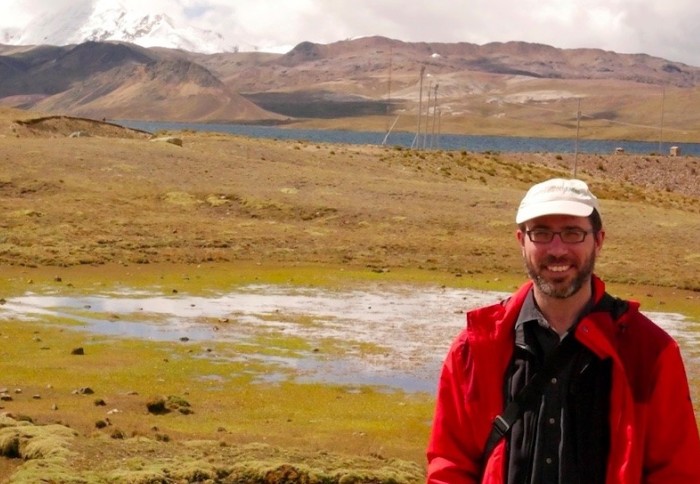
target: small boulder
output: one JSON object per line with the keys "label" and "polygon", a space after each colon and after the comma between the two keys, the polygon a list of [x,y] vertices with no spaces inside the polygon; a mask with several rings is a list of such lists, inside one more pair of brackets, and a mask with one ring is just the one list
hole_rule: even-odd
{"label": "small boulder", "polygon": [[69,136],[69,138],[75,138],[90,137],[92,136],[88,133],[83,131],[75,131],[77,132],[72,132]]}
{"label": "small boulder", "polygon": [[85,395],[94,394],[94,390],[93,390],[89,387],[82,387],[78,389],[73,391],[74,394],[78,394]]}
{"label": "small boulder", "polygon": [[169,136],[167,137],[159,137],[151,139],[152,142],[163,142],[176,145],[177,146],[182,147],[183,145],[183,140],[180,138]]}

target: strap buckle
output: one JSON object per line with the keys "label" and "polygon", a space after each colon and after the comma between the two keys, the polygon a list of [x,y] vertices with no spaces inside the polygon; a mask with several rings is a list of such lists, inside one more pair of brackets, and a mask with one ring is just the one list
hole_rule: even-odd
{"label": "strap buckle", "polygon": [[495,417],[493,424],[493,428],[498,432],[499,436],[504,436],[509,430],[511,426],[501,415]]}

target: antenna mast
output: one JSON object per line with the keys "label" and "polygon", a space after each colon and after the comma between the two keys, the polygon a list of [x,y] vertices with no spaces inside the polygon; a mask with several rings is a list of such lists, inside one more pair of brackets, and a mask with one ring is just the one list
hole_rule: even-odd
{"label": "antenna mast", "polygon": [[417,115],[417,130],[411,148],[415,147],[421,132],[422,103],[423,87],[423,80],[425,72],[425,66],[422,66],[420,71],[419,90],[419,103]]}
{"label": "antenna mast", "polygon": [[658,150],[660,156],[662,152],[663,128],[664,122],[665,98],[665,85],[662,88],[662,94],[661,113],[659,133],[659,141]]}

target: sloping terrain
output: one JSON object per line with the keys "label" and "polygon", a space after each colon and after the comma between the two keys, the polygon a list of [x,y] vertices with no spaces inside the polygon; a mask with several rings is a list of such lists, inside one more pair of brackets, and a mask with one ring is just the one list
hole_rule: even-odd
{"label": "sloping terrain", "polygon": [[0,104],[62,114],[95,117],[182,121],[285,122],[303,126],[384,131],[392,124],[396,130],[414,131],[418,115],[439,117],[442,132],[573,137],[578,127],[583,138],[657,139],[661,126],[674,141],[697,141],[700,130],[698,87],[700,68],[642,54],[622,54],[596,49],[560,49],[545,45],[518,42],[479,44],[408,43],[381,37],[370,37],[326,44],[301,43],[286,54],[246,53],[235,52],[209,55],[161,48],[145,48],[123,43],[90,42],[74,46],[0,47]]}
{"label": "sloping terrain", "polygon": [[[502,224],[484,224],[485,220],[511,220],[512,213],[501,213],[533,181],[552,176],[569,176],[574,163],[574,154],[504,154],[407,150],[390,147],[320,144],[253,139],[207,133],[178,133],[184,146],[150,142],[145,134],[103,123],[43,116],[21,118],[13,110],[0,128],[0,146],[6,161],[0,174],[0,192],[6,213],[1,225],[6,238],[0,240],[0,263],[54,265],[99,264],[120,261],[162,262],[259,260],[282,262],[385,264],[390,267],[488,268],[492,271],[520,271],[521,261],[509,243],[488,256],[480,248],[501,237],[510,241],[512,229]],[[649,213],[631,218],[630,203],[646,203],[644,210],[680,209],[669,213],[682,218],[684,225],[675,226],[665,217],[655,229],[655,242],[666,249],[652,257],[662,270],[648,274],[648,262],[629,265],[623,253],[618,260],[623,269],[608,276],[660,283],[674,278],[681,287],[698,287],[697,255],[683,255],[694,243],[700,186],[697,158],[650,155],[590,155],[578,155],[578,176],[593,182],[614,204],[625,229],[614,238],[636,248],[635,257],[649,252]],[[469,233],[479,226],[480,238],[446,237],[447,233]],[[90,220],[90,235],[80,231],[84,220]],[[68,137],[79,130],[90,136]]]}
{"label": "sloping terrain", "polygon": [[4,104],[24,108],[31,108],[46,112],[105,118],[160,119],[177,119],[194,121],[268,119],[277,119],[281,117],[263,110],[228,88],[205,68],[183,58],[170,58],[131,44],[90,42],[75,46],[61,47],[41,47],[11,53],[0,58],[0,97],[4,99]]}

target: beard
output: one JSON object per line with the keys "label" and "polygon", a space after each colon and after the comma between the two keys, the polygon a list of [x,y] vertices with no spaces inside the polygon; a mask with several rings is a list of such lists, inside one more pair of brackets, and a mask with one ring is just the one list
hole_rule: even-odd
{"label": "beard", "polygon": [[[544,294],[551,297],[559,299],[565,299],[577,293],[585,283],[589,281],[594,269],[596,256],[592,253],[584,260],[573,279],[566,285],[563,278],[546,279],[530,259],[525,258],[525,263],[528,275],[540,291]],[[557,259],[552,257],[547,257],[541,266],[556,264]]]}

